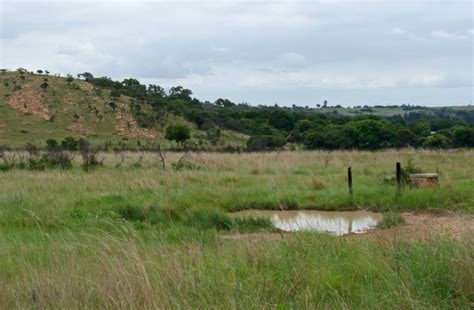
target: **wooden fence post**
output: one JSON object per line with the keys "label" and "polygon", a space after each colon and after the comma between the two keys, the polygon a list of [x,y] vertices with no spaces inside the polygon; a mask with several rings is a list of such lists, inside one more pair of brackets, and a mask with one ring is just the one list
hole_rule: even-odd
{"label": "wooden fence post", "polygon": [[348,181],[349,193],[352,198],[353,192],[352,175],[351,167],[349,167],[348,170],[347,174],[348,176]]}
{"label": "wooden fence post", "polygon": [[400,195],[401,193],[401,166],[400,162],[397,162],[396,165],[396,179],[397,195]]}

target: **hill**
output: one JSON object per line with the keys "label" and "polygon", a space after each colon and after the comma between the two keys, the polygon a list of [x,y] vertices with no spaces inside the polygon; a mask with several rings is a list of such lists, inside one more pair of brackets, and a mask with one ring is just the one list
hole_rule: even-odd
{"label": "hill", "polygon": [[163,138],[167,126],[171,124],[183,124],[191,128],[191,141],[195,144],[209,147],[244,146],[247,136],[227,130],[223,130],[218,141],[209,136],[208,131],[198,129],[196,125],[164,109],[153,108],[145,103],[139,104],[142,115],[148,111],[153,118],[151,122],[136,116],[133,110],[135,99],[129,96],[113,96],[112,91],[104,88],[98,87],[85,80],[33,73],[21,70],[13,72],[2,72],[0,76],[0,145],[6,145],[12,147],[21,147],[28,143],[43,145],[47,139],[61,140],[67,137],[84,138],[96,145],[113,147],[120,146],[130,148],[159,143],[165,146],[171,146],[170,142]]}
{"label": "hill", "polygon": [[252,151],[302,147],[306,149],[375,149],[408,147],[441,148],[474,147],[474,106],[433,108],[409,105],[395,106],[368,106],[345,108],[339,106],[331,107],[326,102],[316,108],[305,107],[251,106],[245,103],[235,103],[227,99],[220,98],[213,102],[204,102],[192,97],[192,91],[178,85],[167,90],[158,85],[144,85],[132,78],[116,81],[108,77],[95,77],[86,71],[75,78],[46,75],[39,69],[36,74],[19,68],[16,72],[0,71],[0,143],[12,147],[20,147],[28,143],[42,145],[50,138],[61,140],[67,137],[84,138],[95,144],[107,149],[116,147],[131,149],[151,148],[158,143],[166,148],[174,145],[163,138],[169,125],[182,124],[191,129],[191,139],[188,144],[194,149],[215,150],[247,149]]}

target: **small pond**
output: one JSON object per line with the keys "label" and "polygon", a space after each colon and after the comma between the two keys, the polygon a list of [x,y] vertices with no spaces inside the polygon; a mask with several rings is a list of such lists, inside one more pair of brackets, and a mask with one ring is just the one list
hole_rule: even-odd
{"label": "small pond", "polygon": [[329,233],[335,235],[340,236],[352,233],[358,234],[374,228],[382,217],[382,214],[366,211],[328,211],[306,210],[286,210],[282,211],[274,210],[269,211],[265,210],[247,210],[233,213],[233,216],[246,217],[269,217],[273,225],[277,228],[284,231],[312,231]]}

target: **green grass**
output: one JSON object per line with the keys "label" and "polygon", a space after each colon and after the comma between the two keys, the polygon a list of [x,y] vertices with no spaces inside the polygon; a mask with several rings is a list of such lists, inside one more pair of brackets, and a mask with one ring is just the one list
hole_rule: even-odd
{"label": "green grass", "polygon": [[[232,232],[274,232],[268,220],[233,218],[227,211],[255,208],[277,209],[314,208],[331,210],[370,209],[386,211],[441,209],[467,213],[473,213],[474,193],[473,168],[470,161],[474,154],[468,150],[434,152],[404,150],[377,152],[289,152],[254,154],[190,154],[188,158],[201,169],[175,171],[171,167],[182,154],[167,153],[167,170],[163,171],[156,154],[126,153],[124,159],[120,155],[102,154],[105,165],[90,172],[83,171],[77,158],[71,170],[30,171],[14,169],[0,174],[0,308],[233,308],[250,309],[273,308],[393,308],[469,308],[474,300],[474,252],[472,236],[467,235],[457,240],[438,238],[419,240],[386,237],[370,238],[341,238],[311,233],[295,233],[278,240],[224,240],[222,234]],[[402,188],[402,196],[397,196],[395,186],[383,182],[385,176],[393,174],[396,160],[406,164],[410,158],[423,172],[440,172],[440,186],[433,189]],[[353,167],[354,197],[349,197],[345,178],[348,165]]]}
{"label": "green grass", "polygon": [[405,223],[406,222],[403,216],[397,213],[391,212],[387,212],[389,213],[384,214],[383,219],[378,222],[377,227],[377,228],[381,229],[385,229],[394,227]]}

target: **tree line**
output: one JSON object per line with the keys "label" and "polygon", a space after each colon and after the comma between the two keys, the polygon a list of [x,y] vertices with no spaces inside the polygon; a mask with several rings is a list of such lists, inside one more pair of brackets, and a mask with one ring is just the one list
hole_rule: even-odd
{"label": "tree line", "polygon": [[[412,111],[404,115],[385,117],[369,115],[346,116],[333,111],[333,113],[322,113],[315,109],[297,107],[259,106],[255,107],[244,103],[237,104],[228,99],[219,98],[214,102],[204,102],[192,97],[192,91],[181,86],[172,87],[167,91],[159,85],[144,85],[135,79],[125,79],[121,82],[105,77],[96,77],[86,72],[78,76],[98,87],[110,90],[111,97],[128,96],[132,98],[132,111],[143,127],[153,126],[158,117],[158,112],[163,110],[182,116],[202,130],[228,129],[250,135],[247,145],[249,150],[261,150],[281,148],[288,143],[300,144],[309,149],[356,149],[373,150],[387,148],[413,147],[440,148],[474,147],[474,111],[451,111],[447,109],[429,109],[417,112]],[[144,103],[152,107],[151,111],[140,108]],[[402,110],[412,110],[405,105]]]}

